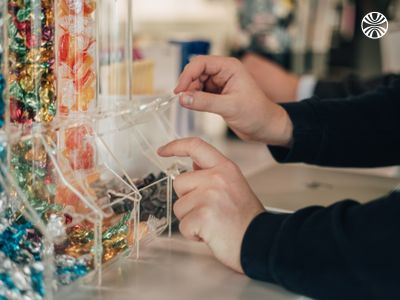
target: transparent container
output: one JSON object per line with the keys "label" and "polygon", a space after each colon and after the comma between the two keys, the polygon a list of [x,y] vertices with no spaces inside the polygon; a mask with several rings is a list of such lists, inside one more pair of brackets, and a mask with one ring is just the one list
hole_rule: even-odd
{"label": "transparent container", "polygon": [[53,0],[44,0],[20,1],[8,0],[6,11],[7,15],[5,24],[7,29],[7,38],[5,43],[6,57],[6,71],[8,83],[8,89],[7,94],[9,99],[10,119],[11,124],[21,127],[37,123],[43,124],[47,124],[53,120],[56,114],[56,95],[55,50],[54,5]]}
{"label": "transparent container", "polygon": [[54,266],[53,245],[44,225],[42,221],[37,218],[36,211],[32,208],[22,192],[18,188],[9,173],[3,162],[0,162],[0,298],[5,299],[53,299],[53,292]]}
{"label": "transparent container", "polygon": [[[91,130],[91,126],[84,123],[74,123],[57,131],[29,136],[25,136],[10,144],[10,174],[16,179],[17,185],[35,211],[36,216],[45,224],[46,232],[52,239],[54,250],[54,259],[57,270],[55,276],[58,287],[68,286],[74,282],[82,282],[86,285],[100,285],[102,280],[102,270],[106,264],[116,260],[123,254],[128,254],[134,246],[139,228],[135,225],[138,219],[138,206],[140,195],[128,178],[127,174],[109,151],[101,139]],[[95,158],[85,154],[89,146],[94,148]],[[73,145],[75,153],[68,153],[63,145]],[[79,135],[85,133],[84,139]]]}
{"label": "transparent container", "polygon": [[176,138],[168,118],[172,105],[178,96],[168,95],[164,97],[134,97],[139,108],[134,112],[124,114],[112,121],[107,122],[107,126],[102,126],[98,134],[102,137],[112,153],[119,158],[136,188],[141,193],[139,219],[140,227],[144,228],[144,233],[139,238],[140,245],[146,245],[167,229],[171,234],[171,225],[174,220],[172,212],[172,204],[177,198],[173,191],[172,182],[173,178],[181,172],[188,169],[190,164],[188,160],[175,158],[162,158],[157,155],[157,148]]}
{"label": "transparent container", "polygon": [[137,140],[128,133],[134,129],[131,127],[127,127],[113,131],[109,131],[101,135],[107,145],[111,148],[114,154],[119,157],[121,162],[125,167],[129,178],[135,188],[140,194],[140,201],[138,207],[138,226],[139,230],[137,238],[138,243],[134,247],[131,252],[131,256],[136,258],[139,257],[139,247],[147,244],[167,229],[171,223],[171,200],[172,184],[171,177],[169,176],[144,154]]}
{"label": "transparent container", "polygon": [[94,0],[55,0],[56,39],[57,55],[57,69],[59,106],[59,112],[61,116],[90,112],[96,110],[98,65],[97,44],[97,9],[98,3]]}
{"label": "transparent container", "polygon": [[99,73],[99,94],[98,111],[105,113],[120,111],[127,108],[131,103],[132,88],[131,84],[132,78],[132,57],[131,34],[131,18],[131,0],[116,0],[114,1],[101,1],[98,11],[99,18],[102,22],[99,22],[99,40],[98,44],[100,57],[99,62],[100,66]]}

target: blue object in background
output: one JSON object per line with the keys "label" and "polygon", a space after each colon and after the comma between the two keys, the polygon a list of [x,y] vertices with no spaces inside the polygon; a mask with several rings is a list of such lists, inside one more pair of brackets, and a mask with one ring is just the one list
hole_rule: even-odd
{"label": "blue object in background", "polygon": [[[210,42],[206,40],[173,40],[169,43],[179,46],[181,50],[181,60],[180,71],[182,71],[192,58],[198,55],[208,55],[210,51]],[[189,135],[195,131],[195,117],[193,112],[183,108],[179,106],[177,110],[176,130],[179,135],[184,136]]]}
{"label": "blue object in background", "polygon": [[210,51],[210,42],[206,40],[196,40],[188,41],[184,40],[180,41],[174,40],[170,42],[172,44],[180,46],[181,50],[181,63],[180,70],[183,71],[184,67],[189,63],[191,58],[197,55],[208,55]]}

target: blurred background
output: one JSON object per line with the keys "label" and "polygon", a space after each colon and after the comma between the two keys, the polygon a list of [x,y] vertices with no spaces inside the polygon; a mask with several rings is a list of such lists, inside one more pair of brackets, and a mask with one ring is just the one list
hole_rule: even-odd
{"label": "blurred background", "polygon": [[[312,75],[313,80],[345,80],[350,77],[361,81],[386,74],[400,73],[400,0],[201,0],[133,0],[134,56],[135,61],[134,65],[133,80],[134,93],[141,95],[156,95],[171,92],[182,69],[192,56],[200,54],[229,55],[244,59],[249,53],[256,54],[257,58],[271,62],[300,78],[305,75]],[[177,106],[169,115],[172,125],[180,136],[199,135],[217,145],[227,152],[235,151],[234,157],[243,155],[247,152],[239,147],[231,147],[231,137],[224,123],[218,116],[192,113]],[[389,32],[380,40],[373,40],[364,36],[361,29],[362,18],[369,12],[382,12],[389,21]],[[252,148],[246,153],[259,153],[257,162],[267,157],[271,161],[264,147],[246,146]],[[386,176],[396,176],[400,173],[395,168],[369,171]],[[265,74],[265,80],[273,79],[275,73]],[[122,18],[119,22],[128,22]]]}

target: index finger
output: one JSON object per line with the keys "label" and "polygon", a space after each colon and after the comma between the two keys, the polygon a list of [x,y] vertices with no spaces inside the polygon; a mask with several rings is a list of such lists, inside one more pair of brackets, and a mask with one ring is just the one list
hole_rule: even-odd
{"label": "index finger", "polygon": [[174,91],[176,93],[187,91],[191,84],[195,81],[203,81],[210,76],[218,75],[218,80],[222,83],[227,82],[231,76],[233,71],[229,71],[230,68],[234,59],[226,57],[210,56],[196,56],[184,69],[178,80],[178,84]]}
{"label": "index finger", "polygon": [[158,153],[160,156],[167,157],[175,156],[180,157],[190,157],[196,165],[203,169],[207,169],[212,168],[226,161],[227,159],[224,155],[220,153],[217,149],[212,146],[204,141],[198,138],[184,138],[173,141],[158,149]]}

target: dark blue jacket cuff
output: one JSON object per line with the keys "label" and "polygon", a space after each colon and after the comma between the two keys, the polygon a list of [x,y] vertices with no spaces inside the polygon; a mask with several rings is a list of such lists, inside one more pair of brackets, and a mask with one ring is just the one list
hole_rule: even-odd
{"label": "dark blue jacket cuff", "polygon": [[241,253],[241,265],[245,274],[251,278],[276,283],[270,263],[266,263],[272,261],[274,240],[276,236],[279,236],[280,228],[282,224],[289,215],[290,214],[276,214],[268,212],[264,212],[255,217],[248,227],[242,242]]}
{"label": "dark blue jacket cuff", "polygon": [[308,162],[314,161],[318,153],[323,134],[321,123],[319,121],[312,105],[312,101],[320,101],[317,99],[311,99],[300,102],[283,104],[281,105],[287,112],[293,124],[293,144],[291,148],[278,147],[274,146],[269,146],[269,149],[275,160],[281,163]]}

